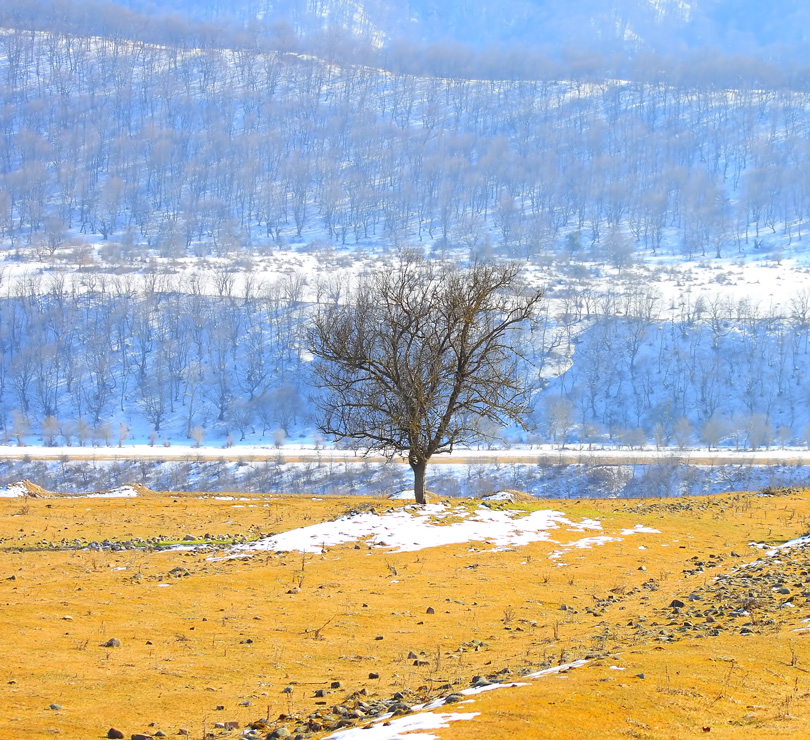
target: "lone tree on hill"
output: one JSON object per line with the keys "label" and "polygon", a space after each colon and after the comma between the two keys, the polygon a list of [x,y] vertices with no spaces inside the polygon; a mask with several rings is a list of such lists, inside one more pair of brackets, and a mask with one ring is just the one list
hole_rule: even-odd
{"label": "lone tree on hill", "polygon": [[528,410],[528,389],[518,370],[519,354],[512,345],[513,333],[529,320],[542,299],[542,291],[526,291],[519,278],[521,269],[515,264],[475,264],[467,269],[437,265],[406,254],[397,267],[363,278],[343,303],[320,308],[309,334],[316,378],[321,391],[317,403],[322,415],[320,430],[337,438],[358,440],[389,455],[406,452],[414,475],[415,502],[425,504],[425,475],[427,463],[433,455],[482,438],[482,420],[503,424],[521,421]]}

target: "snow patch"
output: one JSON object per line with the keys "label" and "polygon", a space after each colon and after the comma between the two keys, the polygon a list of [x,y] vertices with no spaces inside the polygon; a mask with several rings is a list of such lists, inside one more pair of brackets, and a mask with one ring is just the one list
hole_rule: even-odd
{"label": "snow patch", "polygon": [[621,531],[621,534],[625,536],[641,533],[658,534],[662,533],[659,530],[639,524],[631,529],[625,529]]}
{"label": "snow patch", "polygon": [[22,482],[16,482],[2,488],[0,488],[0,498],[10,498],[23,497],[28,494],[28,490]]}
{"label": "snow patch", "polygon": [[[368,726],[340,731],[328,736],[328,740],[408,740],[413,737],[422,740],[434,740],[438,736],[421,732],[425,730],[434,730],[447,727],[450,722],[470,720],[479,715],[479,712],[459,713],[445,713],[424,712],[394,719],[390,719],[390,715],[383,715],[377,723]],[[407,738],[404,733],[408,733]]]}
{"label": "snow patch", "polygon": [[[409,740],[409,738],[420,738],[420,740],[435,740],[437,736],[419,732],[423,730],[431,730],[447,727],[448,722],[470,720],[478,716],[481,712],[457,713],[438,713],[431,711],[445,705],[445,699],[438,699],[426,705],[418,705],[412,708],[417,713],[396,719],[391,719],[391,714],[382,715],[374,724],[337,732],[328,736],[327,740]],[[562,674],[585,665],[589,662],[586,658],[569,663],[541,670],[526,676],[526,678],[538,678],[550,675]],[[461,695],[472,696],[494,690],[514,688],[530,685],[526,682],[511,682],[509,683],[496,683],[481,687],[472,687],[460,691]],[[472,699],[464,704],[473,703]],[[406,738],[403,733],[409,733]]]}
{"label": "snow patch", "polygon": [[501,501],[514,502],[514,496],[512,493],[505,491],[502,491],[486,496],[482,499],[485,501]]}
{"label": "snow patch", "polygon": [[441,504],[405,507],[380,515],[369,512],[350,514],[333,521],[321,523],[279,534],[252,543],[236,546],[233,550],[235,555],[247,552],[266,551],[319,553],[325,548],[362,540],[373,546],[389,548],[394,552],[410,552],[438,546],[480,541],[494,548],[513,547],[550,539],[548,531],[564,526],[571,531],[601,530],[601,523],[588,519],[576,523],[568,520],[562,512],[550,510],[538,510],[525,515],[520,512],[494,511],[482,506],[472,511],[462,506]]}
{"label": "snow patch", "polygon": [[77,496],[81,498],[133,498],[138,496],[137,490],[131,486],[123,486],[104,491]]}
{"label": "snow patch", "polygon": [[388,496],[389,500],[409,500],[413,501],[415,497],[415,493],[413,489],[407,489],[392,495]]}
{"label": "snow patch", "polygon": [[[810,535],[806,535],[804,536],[787,541],[782,544],[770,549],[765,553],[767,557],[775,557],[785,550],[797,547],[810,547]],[[760,543],[751,543],[754,547],[765,548],[766,546]]]}
{"label": "snow patch", "polygon": [[550,668],[544,669],[527,675],[526,678],[537,678],[569,671],[569,670],[581,667],[585,665],[589,662],[587,659],[580,659],[570,663],[564,664]]}
{"label": "snow patch", "polygon": [[484,686],[467,688],[460,692],[462,695],[471,696],[499,689],[520,687],[530,685],[528,682],[512,682],[510,683],[494,683]]}
{"label": "snow patch", "polygon": [[610,542],[618,542],[622,541],[622,537],[600,536],[593,536],[580,539],[561,545],[561,549],[556,550],[549,554],[549,559],[558,559],[568,552],[573,549],[591,549],[595,546],[600,546]]}

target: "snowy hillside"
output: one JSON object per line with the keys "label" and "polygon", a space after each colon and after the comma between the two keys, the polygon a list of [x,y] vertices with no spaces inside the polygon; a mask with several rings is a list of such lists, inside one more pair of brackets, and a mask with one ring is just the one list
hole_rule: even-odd
{"label": "snowy hillside", "polygon": [[[720,90],[712,79],[627,81],[569,76],[487,80],[403,74],[271,48],[264,37],[234,48],[187,35],[174,45],[68,31],[26,31],[10,23],[0,31],[0,78],[4,81],[0,159],[0,287],[0,420],[7,443],[81,446],[131,443],[282,446],[289,439],[319,445],[310,399],[307,317],[316,305],[339,299],[360,271],[384,269],[399,247],[419,247],[430,259],[520,259],[530,282],[546,286],[545,309],[536,328],[519,339],[536,395],[529,433],[506,430],[497,444],[713,446],[744,448],[806,444],[809,432],[807,362],[810,309],[805,233],[810,204],[809,95],[780,85]],[[695,7],[660,3],[647,9],[692,24]],[[371,9],[352,4],[352,16],[380,32]]]}
{"label": "snowy hillside", "polygon": [[[519,44],[526,49],[543,49],[552,53],[579,48],[602,54],[651,52],[674,56],[688,50],[713,48],[726,54],[743,54],[769,58],[776,48],[791,50],[785,57],[805,54],[802,47],[809,15],[805,5],[797,0],[779,0],[769,3],[723,0],[618,0],[608,3],[589,0],[507,0],[500,2],[481,0],[473,4],[461,1],[413,0],[404,4],[390,0],[332,0],[323,3],[310,0],[246,0],[224,3],[207,0],[176,0],[160,3],[160,12],[188,18],[221,23],[278,22],[287,24],[303,38],[326,30],[342,30],[359,41],[372,38],[385,44],[404,41],[411,45],[432,44],[462,44],[477,48]],[[120,4],[146,14],[156,13],[154,4],[138,0],[123,0]]]}

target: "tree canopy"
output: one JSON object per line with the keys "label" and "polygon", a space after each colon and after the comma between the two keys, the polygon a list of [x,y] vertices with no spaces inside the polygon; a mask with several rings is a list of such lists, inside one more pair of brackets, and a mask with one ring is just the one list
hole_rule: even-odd
{"label": "tree canopy", "polygon": [[482,422],[521,423],[528,410],[529,389],[518,367],[520,357],[513,344],[513,332],[530,319],[542,299],[542,291],[527,289],[521,282],[519,265],[476,263],[466,269],[427,261],[405,254],[396,267],[362,278],[343,302],[320,308],[310,334],[316,379],[321,391],[317,403],[321,413],[320,430],[339,439],[352,439],[391,455],[406,453],[413,472],[416,502],[425,503],[425,467],[433,455],[482,439]]}

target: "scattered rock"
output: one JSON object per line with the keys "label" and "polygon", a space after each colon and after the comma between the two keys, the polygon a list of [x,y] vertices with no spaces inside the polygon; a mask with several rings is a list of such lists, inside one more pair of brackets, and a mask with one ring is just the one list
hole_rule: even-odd
{"label": "scattered rock", "polygon": [[118,638],[113,637],[109,639],[104,643],[103,642],[102,647],[110,648],[114,648],[121,647],[122,643]]}
{"label": "scattered rock", "polygon": [[[687,637],[697,638],[717,636],[731,631],[742,636],[781,629],[788,624],[797,622],[797,611],[784,608],[787,600],[799,599],[788,584],[799,588],[810,569],[810,548],[796,547],[790,549],[790,557],[771,557],[759,559],[717,574],[711,582],[691,592],[688,596],[689,606],[673,606],[684,603],[678,599],[672,600],[667,614],[669,631],[665,639],[670,642]],[[722,565],[723,556],[712,554],[691,557],[692,571],[697,568],[716,568]],[[733,623],[740,619],[745,619],[744,623]]]}
{"label": "scattered rock", "polygon": [[118,740],[123,740],[125,736],[123,732],[115,728],[110,728],[107,733],[106,737],[111,739]]}
{"label": "scattered rock", "polygon": [[435,614],[435,611],[433,607],[428,607],[426,611],[426,614]]}
{"label": "scattered rock", "polygon": [[49,709],[52,710],[57,711],[63,709],[63,706],[59,704],[53,703],[49,705]]}

